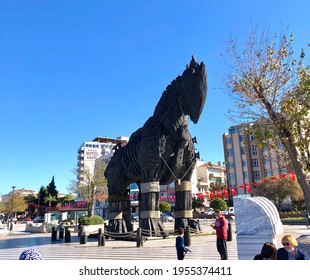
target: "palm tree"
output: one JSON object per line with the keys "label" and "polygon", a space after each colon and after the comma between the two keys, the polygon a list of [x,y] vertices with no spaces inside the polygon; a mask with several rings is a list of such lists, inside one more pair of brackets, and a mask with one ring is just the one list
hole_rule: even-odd
{"label": "palm tree", "polygon": [[57,201],[57,197],[55,196],[51,196],[53,195],[49,194],[44,198],[44,202],[47,203],[48,201],[49,207],[51,207],[51,203],[55,201]]}

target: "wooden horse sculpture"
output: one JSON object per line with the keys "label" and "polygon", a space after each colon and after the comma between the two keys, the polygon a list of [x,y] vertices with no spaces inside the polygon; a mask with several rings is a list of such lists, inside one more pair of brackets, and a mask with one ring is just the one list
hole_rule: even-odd
{"label": "wooden horse sculpture", "polygon": [[160,197],[160,185],[166,185],[175,181],[176,195],[175,218],[175,229],[189,225],[194,228],[194,222],[192,218],[192,187],[191,178],[196,159],[194,144],[188,129],[188,115],[193,122],[197,124],[205,103],[207,92],[206,72],[204,63],[199,64],[193,56],[191,61],[184,71],[182,75],[173,80],[163,93],[153,115],[145,122],[144,126],[132,134],[127,145],[123,147],[119,145],[115,147],[115,151],[105,171],[108,185],[109,201],[109,230],[118,233],[132,231],[129,186],[133,181],[139,185],[139,221],[142,231],[146,231],[152,236],[165,236],[167,233],[160,219],[159,201]]}

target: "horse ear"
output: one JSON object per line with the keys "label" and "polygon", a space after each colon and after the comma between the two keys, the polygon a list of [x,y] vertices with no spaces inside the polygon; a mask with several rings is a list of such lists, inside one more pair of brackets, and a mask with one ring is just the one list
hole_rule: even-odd
{"label": "horse ear", "polygon": [[193,68],[197,67],[198,65],[197,61],[194,55],[192,55],[192,60],[191,58],[190,64],[188,64],[186,65],[186,69]]}

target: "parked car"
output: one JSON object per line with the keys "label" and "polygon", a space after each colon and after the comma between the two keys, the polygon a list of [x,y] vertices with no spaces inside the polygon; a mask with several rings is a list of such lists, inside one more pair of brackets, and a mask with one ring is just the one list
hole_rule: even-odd
{"label": "parked car", "polygon": [[22,222],[23,223],[25,223],[31,221],[31,218],[29,217],[27,217],[23,219]]}
{"label": "parked car", "polygon": [[131,216],[131,221],[134,222],[138,222],[139,221],[139,217],[136,213],[132,213]]}
{"label": "parked car", "polygon": [[215,212],[213,208],[209,208],[209,210],[205,212],[204,213],[204,214],[211,215],[215,213]]}
{"label": "parked car", "polygon": [[161,220],[164,222],[174,222],[175,220],[173,217],[165,213],[161,213]]}
{"label": "parked car", "polygon": [[229,211],[228,209],[229,214],[234,215],[234,207],[229,207]]}
{"label": "parked car", "polygon": [[42,216],[38,216],[34,218],[33,221],[35,223],[44,223],[44,217]]}

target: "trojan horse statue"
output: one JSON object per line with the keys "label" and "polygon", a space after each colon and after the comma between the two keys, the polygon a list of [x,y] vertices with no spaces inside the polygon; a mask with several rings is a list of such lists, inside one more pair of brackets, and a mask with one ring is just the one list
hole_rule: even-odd
{"label": "trojan horse statue", "polygon": [[197,124],[205,103],[207,92],[206,72],[204,63],[198,63],[193,56],[182,75],[173,80],[163,93],[156,107],[153,115],[145,123],[143,127],[135,131],[130,137],[128,144],[123,147],[119,145],[114,147],[115,152],[108,165],[105,172],[108,186],[109,216],[109,231],[120,233],[132,231],[129,185],[134,182],[139,186],[139,225],[143,232],[147,231],[150,236],[167,236],[166,231],[160,217],[159,201],[160,197],[160,185],[166,185],[175,181],[176,196],[175,217],[175,229],[186,226],[195,227],[195,222],[192,217],[192,187],[191,178],[196,158],[194,143],[188,129],[188,117]]}

